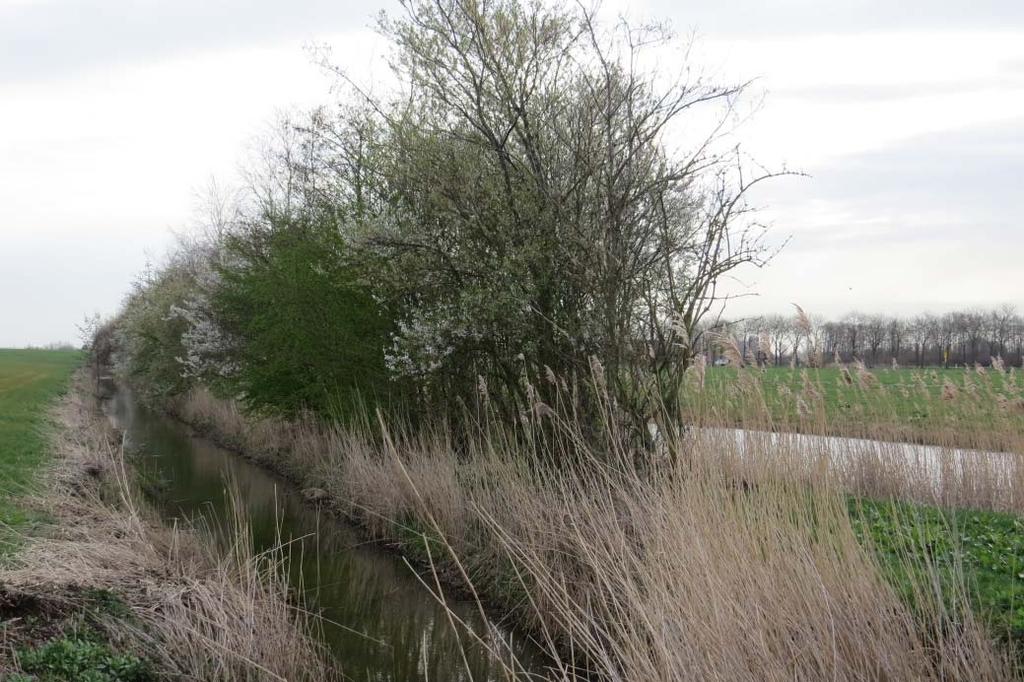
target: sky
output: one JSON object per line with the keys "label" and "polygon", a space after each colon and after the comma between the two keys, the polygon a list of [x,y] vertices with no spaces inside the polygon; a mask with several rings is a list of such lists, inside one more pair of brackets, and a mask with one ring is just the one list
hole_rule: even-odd
{"label": "sky", "polygon": [[[1020,0],[767,0],[607,0],[603,11],[668,20],[681,35],[694,37],[691,59],[710,77],[725,81],[752,80],[750,103],[758,110],[733,133],[750,155],[766,167],[799,170],[807,176],[780,178],[753,197],[770,226],[769,243],[784,247],[765,269],[744,268],[726,283],[730,317],[789,311],[793,302],[818,315],[836,316],[852,310],[901,314],[1013,303],[1024,309],[1024,6]],[[165,254],[177,234],[195,226],[203,192],[213,183],[234,185],[248,153],[281,113],[333,101],[332,80],[309,59],[310,45],[329,45],[335,62],[368,84],[386,79],[382,39],[371,29],[377,11],[398,11],[397,1],[290,0],[0,0],[0,347],[79,340],[76,327],[88,313],[114,314],[135,275]]]}

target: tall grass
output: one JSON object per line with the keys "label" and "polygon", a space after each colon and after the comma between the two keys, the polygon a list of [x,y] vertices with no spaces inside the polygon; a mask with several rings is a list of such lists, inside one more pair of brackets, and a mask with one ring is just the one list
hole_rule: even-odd
{"label": "tall grass", "polygon": [[73,390],[61,403],[56,414],[59,425],[53,443],[58,457],[48,492],[35,502],[55,519],[52,535],[28,538],[12,564],[0,573],[0,582],[12,589],[62,603],[69,609],[77,608],[83,589],[108,591],[124,602],[127,613],[97,614],[108,637],[152,662],[161,675],[176,679],[217,680],[324,680],[332,678],[325,656],[309,631],[316,623],[291,603],[281,564],[287,558],[282,550],[256,553],[240,516],[227,551],[199,528],[164,527],[146,507],[113,429],[97,410],[80,375]]}
{"label": "tall grass", "polygon": [[638,448],[621,430],[609,406],[602,424],[585,423],[566,405],[538,406],[514,426],[483,417],[473,433],[455,435],[442,424],[413,430],[382,422],[362,430],[272,419],[250,420],[234,405],[199,389],[175,406],[179,416],[260,461],[324,491],[336,507],[360,523],[371,537],[391,542],[514,618],[553,656],[556,677],[569,678],[582,671],[609,680],[748,679],[958,679],[1003,680],[1015,677],[1014,659],[970,608],[970,587],[960,565],[938,567],[928,553],[908,542],[899,556],[912,583],[897,593],[870,547],[857,534],[846,502],[849,493],[1021,511],[1019,460],[939,447],[926,453],[881,440],[830,440],[827,428],[812,436],[771,433],[763,406],[747,423],[760,428],[744,432],[703,425],[697,412],[687,415],[688,428],[671,428],[669,415],[658,415],[653,448]]}

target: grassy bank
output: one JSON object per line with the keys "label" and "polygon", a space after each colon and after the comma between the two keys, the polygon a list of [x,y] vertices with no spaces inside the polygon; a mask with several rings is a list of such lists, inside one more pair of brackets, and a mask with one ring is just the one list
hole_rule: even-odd
{"label": "grassy bank", "polygon": [[82,354],[74,351],[19,350],[0,349],[0,483],[0,555],[10,552],[21,531],[41,519],[21,501],[37,487],[40,470],[48,457],[47,429],[50,403],[65,389],[73,369],[81,362]]}
{"label": "grassy bank", "polygon": [[0,609],[3,613],[0,671],[6,679],[79,680],[215,679],[220,680],[321,680],[330,678],[322,653],[308,633],[310,623],[289,601],[290,595],[281,577],[282,553],[255,554],[241,519],[230,550],[222,552],[198,530],[165,527],[146,509],[121,450],[118,436],[97,408],[84,375],[79,375],[66,396],[48,412],[54,422],[44,450],[51,462],[40,467],[41,478],[34,494],[20,503],[49,521],[28,533],[0,571]]}
{"label": "grassy bank", "polygon": [[[898,488],[893,482],[912,473],[883,448],[862,455],[854,466],[838,470],[768,438],[747,440],[744,447],[714,431],[667,440],[640,470],[634,466],[635,453],[611,435],[595,444],[590,430],[565,415],[538,414],[516,429],[491,424],[467,441],[440,427],[408,431],[389,425],[361,432],[308,422],[249,418],[236,406],[199,389],[174,403],[175,414],[221,441],[323,493],[333,506],[358,522],[372,538],[397,545],[404,553],[469,587],[530,630],[559,663],[562,678],[582,666],[604,679],[992,679],[1014,679],[1015,662],[1006,644],[1019,635],[1020,549],[1010,535],[1016,517],[993,513],[948,512],[938,507],[865,501],[866,491],[881,500]],[[939,479],[945,498],[966,500],[977,481],[961,474]],[[860,497],[849,497],[851,481],[860,486]],[[558,469],[539,464],[546,459],[563,463]]]}

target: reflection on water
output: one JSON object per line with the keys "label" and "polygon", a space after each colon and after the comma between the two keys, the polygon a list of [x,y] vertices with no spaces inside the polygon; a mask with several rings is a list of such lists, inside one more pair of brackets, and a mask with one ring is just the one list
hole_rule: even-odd
{"label": "reflection on water", "polygon": [[[500,662],[462,634],[469,671],[459,651],[460,638],[442,608],[400,558],[361,543],[350,527],[304,503],[290,485],[255,465],[200,438],[190,437],[182,426],[139,405],[126,390],[118,390],[104,406],[109,418],[126,433],[127,443],[144,475],[160,481],[157,505],[166,519],[202,517],[226,529],[229,524],[228,480],[236,488],[250,524],[257,551],[272,548],[278,541],[293,542],[290,578],[294,587],[304,589],[307,606],[324,614],[324,637],[347,679],[402,682],[436,680],[505,680]],[[459,617],[481,632],[481,619],[475,607],[465,602],[450,604]],[[536,650],[523,645],[516,647],[518,660],[532,670],[542,670]]]}

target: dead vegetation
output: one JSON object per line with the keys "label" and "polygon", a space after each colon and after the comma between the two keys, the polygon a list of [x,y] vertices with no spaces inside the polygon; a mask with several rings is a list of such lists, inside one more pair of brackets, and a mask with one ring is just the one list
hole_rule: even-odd
{"label": "dead vegetation", "polygon": [[875,556],[855,534],[846,494],[916,499],[944,505],[1020,510],[1018,459],[993,463],[981,457],[957,458],[950,448],[937,448],[935,460],[912,456],[891,442],[801,441],[805,436],[763,433],[744,436],[722,429],[663,430],[643,467],[636,466],[636,451],[617,436],[611,419],[603,425],[604,439],[562,410],[537,410],[514,428],[489,422],[472,438],[458,440],[443,427],[407,430],[383,423],[373,432],[270,419],[250,420],[235,406],[200,389],[175,406],[179,415],[260,461],[292,475],[360,523],[376,539],[400,543],[405,553],[463,581],[526,626],[557,662],[557,676],[568,680],[581,669],[608,680],[755,679],[778,680],[1015,679],[1013,656],[971,611],[968,582],[959,566],[941,567],[909,545],[899,560],[906,564],[912,598],[896,593]]}
{"label": "dead vegetation", "polygon": [[[97,410],[80,374],[74,387],[55,410],[59,425],[52,440],[56,456],[46,493],[33,503],[55,521],[46,535],[26,537],[21,549],[0,572],[5,608],[4,646],[0,656],[0,670],[11,672],[18,668],[16,649],[27,641],[53,636],[37,623],[55,623],[54,630],[77,620],[73,614],[82,614],[112,642],[149,660],[163,678],[204,680],[326,680],[331,675],[322,652],[308,632],[313,620],[288,601],[289,595],[280,572],[283,553],[255,554],[243,524],[239,526],[229,551],[219,551],[195,529],[167,528],[147,511],[126,464],[117,434]],[[96,595],[111,595],[118,608],[95,608]]]}

